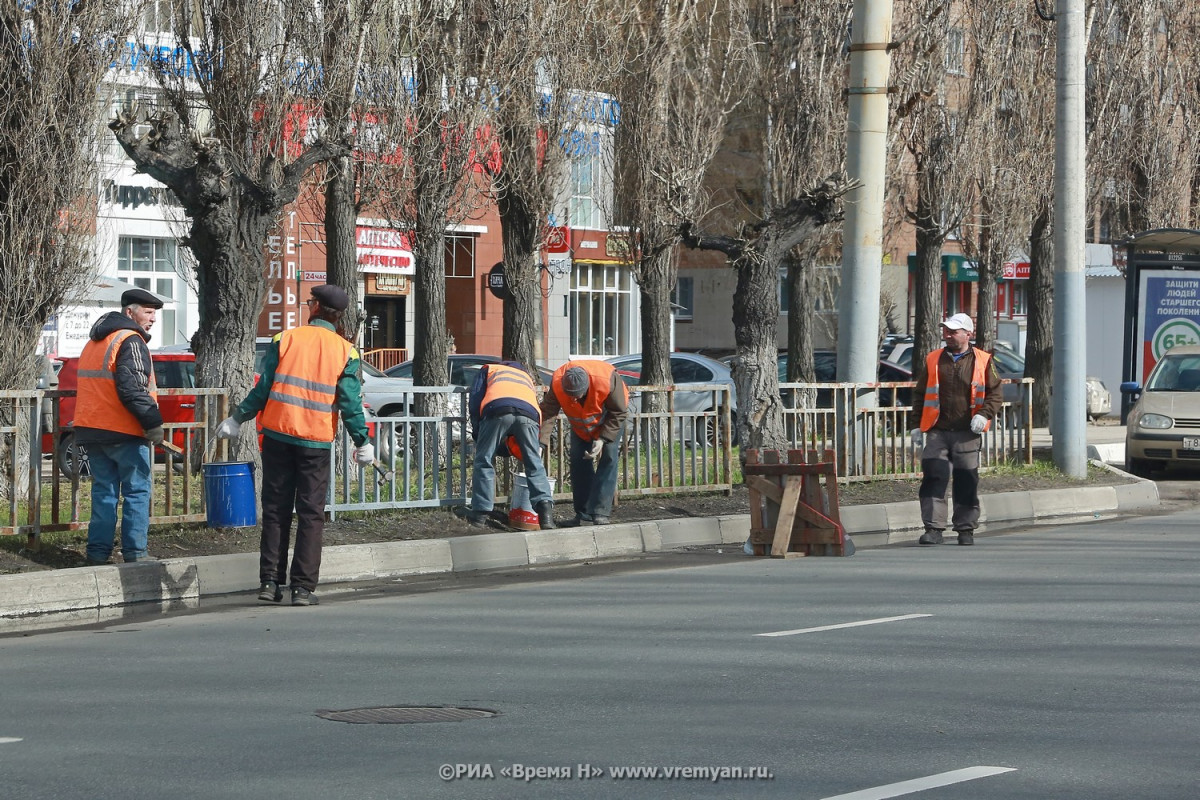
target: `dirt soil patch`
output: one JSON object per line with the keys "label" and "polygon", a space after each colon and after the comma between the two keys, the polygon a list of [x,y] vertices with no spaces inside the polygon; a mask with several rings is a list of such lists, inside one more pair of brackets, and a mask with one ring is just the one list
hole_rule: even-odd
{"label": "dirt soil patch", "polygon": [[[324,542],[326,546],[453,537],[481,533],[445,509],[393,511],[340,517],[326,524]],[[149,554],[162,559],[259,551],[259,528],[212,529],[200,524],[156,527],[150,531]],[[613,523],[689,517],[705,517],[749,513],[748,494],[744,486],[737,486],[731,495],[720,494],[652,496],[620,500],[613,513]],[[0,537],[0,574],[77,567],[85,565],[86,530],[49,535],[39,548],[30,548],[23,537]],[[981,474],[980,494],[1117,484],[1133,481],[1122,474],[1091,467],[1087,479],[1074,479],[1052,474]],[[916,501],[918,480],[883,480],[839,484],[839,499],[842,506]],[[556,518],[563,521],[571,516],[569,503],[559,503]]]}

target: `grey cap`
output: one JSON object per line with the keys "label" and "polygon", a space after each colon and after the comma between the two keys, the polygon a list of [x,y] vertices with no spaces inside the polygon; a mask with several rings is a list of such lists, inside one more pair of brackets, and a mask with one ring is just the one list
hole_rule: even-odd
{"label": "grey cap", "polygon": [[567,369],[563,375],[562,384],[564,391],[569,395],[575,397],[581,397],[585,395],[589,389],[590,383],[588,373],[583,368],[575,366]]}
{"label": "grey cap", "polygon": [[137,305],[150,308],[159,309],[163,307],[164,303],[158,296],[140,288],[133,288],[123,292],[121,296],[121,304],[123,307],[133,305]]}
{"label": "grey cap", "polygon": [[311,296],[314,298],[323,306],[330,309],[343,311],[348,307],[349,299],[347,293],[339,286],[332,284],[325,284],[314,287],[311,291]]}

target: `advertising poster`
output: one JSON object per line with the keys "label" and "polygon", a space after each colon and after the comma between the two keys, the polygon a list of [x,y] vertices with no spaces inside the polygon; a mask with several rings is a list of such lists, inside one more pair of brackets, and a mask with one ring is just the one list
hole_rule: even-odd
{"label": "advertising poster", "polygon": [[1142,344],[1138,350],[1139,364],[1135,375],[1137,380],[1144,384],[1147,376],[1166,351],[1177,345],[1200,345],[1200,277],[1193,272],[1165,270],[1141,270],[1140,275],[1140,296],[1142,304],[1137,341]]}

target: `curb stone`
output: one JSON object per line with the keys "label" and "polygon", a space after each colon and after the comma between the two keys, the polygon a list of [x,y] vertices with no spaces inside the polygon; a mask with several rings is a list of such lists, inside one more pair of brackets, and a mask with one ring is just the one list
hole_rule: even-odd
{"label": "curb stone", "polygon": [[[749,514],[699,518],[677,518],[566,530],[479,534],[448,539],[345,545],[325,548],[322,561],[322,585],[436,574],[585,561],[698,546],[743,543],[749,534]],[[0,575],[0,633],[121,619],[137,604],[138,614],[158,603],[163,612],[197,607],[202,597],[254,591],[258,586],[258,554],[246,553]],[[1155,482],[1136,478],[1132,483],[1065,490],[1038,490],[991,494],[981,497],[980,533],[1025,523],[1033,526],[1105,519],[1158,507],[1160,500]],[[923,529],[915,501],[842,508],[842,522],[859,550],[915,542]],[[1122,476],[1127,473],[1102,462],[1091,462]]]}

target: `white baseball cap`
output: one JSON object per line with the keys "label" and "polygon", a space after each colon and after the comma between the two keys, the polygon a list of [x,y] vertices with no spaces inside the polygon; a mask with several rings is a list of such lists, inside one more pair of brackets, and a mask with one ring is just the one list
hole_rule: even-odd
{"label": "white baseball cap", "polygon": [[964,313],[957,313],[942,322],[942,326],[954,330],[965,330],[969,332],[974,332],[974,324],[970,317]]}

